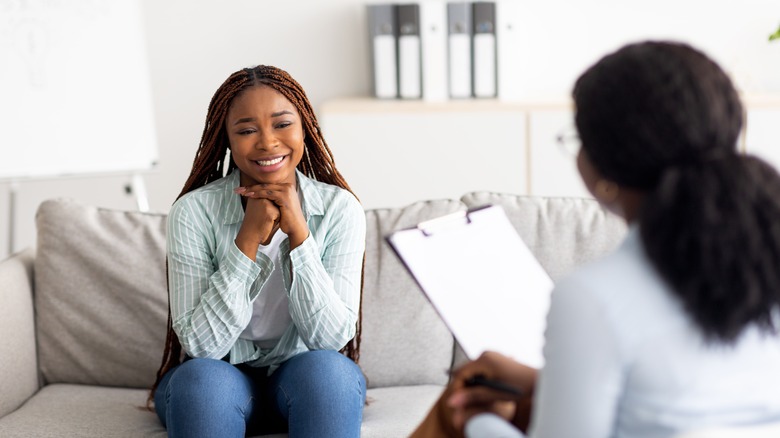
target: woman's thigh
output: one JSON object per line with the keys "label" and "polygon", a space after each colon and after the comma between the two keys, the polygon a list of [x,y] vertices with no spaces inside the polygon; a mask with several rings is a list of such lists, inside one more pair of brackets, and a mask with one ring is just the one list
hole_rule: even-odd
{"label": "woman's thigh", "polygon": [[247,424],[254,412],[257,388],[251,377],[225,361],[213,359],[190,359],[166,373],[155,392],[155,408],[158,416],[171,437],[182,436],[194,437],[201,436],[244,436]]}
{"label": "woman's thigh", "polygon": [[288,421],[290,437],[304,436],[341,437],[359,436],[366,389],[365,379],[361,370],[355,363],[343,355],[335,351],[318,350],[300,354],[281,365],[270,377],[268,389],[280,415]]}

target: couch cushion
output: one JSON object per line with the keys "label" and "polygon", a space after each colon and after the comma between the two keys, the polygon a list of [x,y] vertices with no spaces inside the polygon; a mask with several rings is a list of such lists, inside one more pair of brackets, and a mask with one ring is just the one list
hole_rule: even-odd
{"label": "couch cushion", "polygon": [[[18,410],[0,419],[0,436],[5,438],[92,437],[98,438],[113,437],[151,437],[164,438],[168,435],[155,414],[144,409],[147,391],[139,389],[111,388],[66,384],[54,384],[44,388]],[[367,438],[408,436],[427,413],[444,388],[435,385],[372,389],[367,392],[367,397],[373,401],[365,408],[361,436]],[[286,437],[285,433],[265,437]]]}
{"label": "couch cushion", "polygon": [[68,200],[51,200],[41,204],[37,213],[37,257],[35,261],[35,299],[40,368],[46,383],[74,383],[143,388],[151,387],[162,355],[167,317],[167,297],[165,275],[165,215],[117,211],[84,206]]}
{"label": "couch cushion", "polygon": [[444,386],[434,385],[419,385],[417,386],[403,386],[371,389],[366,392],[369,403],[364,410],[361,432],[361,438],[408,437],[425,417],[444,390]]}
{"label": "couch cushion", "polygon": [[450,367],[453,355],[453,338],[417,285],[384,239],[391,231],[415,225],[419,222],[454,212],[465,208],[459,201],[450,200],[417,202],[404,208],[370,210],[366,212],[367,228],[366,259],[363,294],[363,329],[360,364],[366,374],[368,387],[383,387],[395,385],[444,384],[449,379],[444,371]]}
{"label": "couch cushion", "polygon": [[603,209],[596,200],[585,198],[548,197],[535,197],[486,192],[475,192],[464,195],[460,200],[470,208],[489,204],[502,206],[521,237],[555,282],[576,267],[602,256],[616,248],[623,238],[627,228],[623,220]]}
{"label": "couch cushion", "polygon": [[53,384],[45,387],[18,410],[7,416],[0,419],[0,436],[7,438],[37,437],[41,438],[54,437],[153,437],[165,438],[167,434],[155,414],[144,409],[148,391],[140,389],[106,388],[92,386],[65,384]]}

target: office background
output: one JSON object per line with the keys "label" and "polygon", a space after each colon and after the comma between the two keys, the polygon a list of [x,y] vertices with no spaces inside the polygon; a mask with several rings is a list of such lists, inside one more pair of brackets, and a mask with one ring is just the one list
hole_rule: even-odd
{"label": "office background", "polygon": [[[167,212],[189,171],[201,133],[206,108],[213,92],[230,73],[242,67],[258,64],[272,64],[286,69],[305,87],[316,110],[333,100],[371,94],[370,65],[364,0],[232,0],[219,2],[206,0],[141,0],[143,32],[148,58],[155,127],[159,153],[159,166],[144,176],[151,211]],[[659,0],[652,2],[633,0],[508,0],[522,3],[530,41],[517,51],[528,72],[532,100],[565,100],[576,76],[599,56],[627,42],[647,38],[673,38],[691,42],[714,56],[732,75],[742,92],[759,95],[780,95],[780,42],[768,43],[766,37],[780,25],[780,3],[776,0]],[[70,197],[87,204],[134,210],[136,200],[123,189],[131,181],[125,176],[93,177],[22,181],[16,198],[14,251],[35,244],[34,214],[39,202],[52,197]],[[502,159],[490,154],[490,144],[481,145],[483,166],[475,166],[471,178],[477,179],[494,171],[490,161]],[[8,214],[0,214],[0,258],[7,255]],[[9,185],[0,183],[0,210],[7,212]],[[116,120],[117,135],[134,128]],[[337,162],[350,159],[339,155],[339,144],[332,144]],[[372,148],[372,138],[365,138],[364,148]],[[381,148],[375,154],[390,154],[394,151]],[[409,142],[421,133],[409,132]],[[2,144],[3,151],[15,145]],[[436,174],[429,179],[435,185]]]}

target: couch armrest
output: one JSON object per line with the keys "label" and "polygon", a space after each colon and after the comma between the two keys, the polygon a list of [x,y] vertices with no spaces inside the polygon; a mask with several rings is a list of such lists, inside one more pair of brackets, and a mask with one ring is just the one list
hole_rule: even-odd
{"label": "couch armrest", "polygon": [[0,418],[16,409],[39,389],[39,377],[37,360],[33,300],[34,281],[33,272],[34,250],[28,249],[0,262],[0,389]]}

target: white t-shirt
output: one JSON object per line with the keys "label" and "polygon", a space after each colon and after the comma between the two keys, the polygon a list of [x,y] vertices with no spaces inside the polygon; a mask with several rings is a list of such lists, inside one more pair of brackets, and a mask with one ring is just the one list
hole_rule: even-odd
{"label": "white t-shirt", "polygon": [[278,229],[267,246],[259,246],[258,252],[266,255],[273,263],[273,271],[266,281],[257,297],[253,303],[253,312],[249,323],[239,338],[253,341],[261,348],[265,349],[274,347],[290,324],[292,320],[288,308],[288,297],[284,287],[281,269],[282,265],[280,258],[280,248],[281,242],[288,237],[284,232]]}

